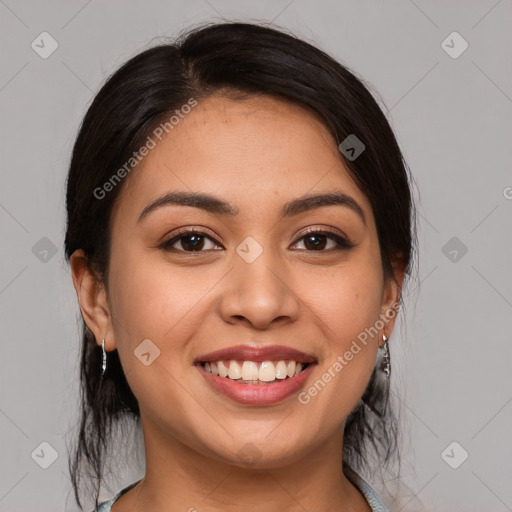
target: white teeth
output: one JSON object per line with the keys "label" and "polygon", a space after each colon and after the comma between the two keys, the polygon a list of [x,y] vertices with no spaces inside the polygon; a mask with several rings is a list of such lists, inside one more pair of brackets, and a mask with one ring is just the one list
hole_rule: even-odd
{"label": "white teeth", "polygon": [[285,361],[278,361],[277,365],[275,367],[275,375],[277,379],[284,379],[288,376],[287,373],[287,366]]}
{"label": "white teeth", "polygon": [[234,359],[229,361],[215,361],[205,362],[204,367],[206,371],[224,378],[229,378],[233,380],[254,381],[271,382],[277,379],[281,380],[299,375],[303,371],[305,364],[291,360],[267,361],[260,362],[244,361],[242,364]]}
{"label": "white teeth", "polygon": [[295,374],[296,365],[295,361],[289,361],[287,367],[287,373],[288,377],[293,377]]}
{"label": "white teeth", "polygon": [[228,376],[228,369],[223,362],[224,361],[218,361],[217,364],[219,375],[219,376],[224,378]]}
{"label": "white teeth", "polygon": [[276,376],[275,367],[272,361],[265,361],[261,363],[259,371],[259,380],[266,382],[270,382],[275,380]]}
{"label": "white teeth", "polygon": [[242,367],[242,379],[247,381],[252,380],[258,380],[259,374],[258,366],[255,362],[249,361],[244,361]]}
{"label": "white teeth", "polygon": [[242,371],[241,367],[235,360],[231,360],[230,363],[228,375],[229,378],[235,380],[240,379],[242,375]]}

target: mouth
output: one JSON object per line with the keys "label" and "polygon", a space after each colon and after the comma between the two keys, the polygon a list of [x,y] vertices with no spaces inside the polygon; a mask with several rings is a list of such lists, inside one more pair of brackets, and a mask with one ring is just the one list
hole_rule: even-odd
{"label": "mouth", "polygon": [[302,388],[318,364],[315,357],[300,351],[282,346],[259,347],[239,346],[220,350],[200,356],[193,363],[213,391],[240,404],[255,406],[273,405],[282,402],[295,394]]}
{"label": "mouth", "polygon": [[293,378],[299,375],[307,369],[313,363],[303,362],[292,360],[266,361],[259,362],[255,361],[227,360],[219,360],[215,361],[205,361],[198,363],[203,367],[205,371],[213,375],[221,378],[228,379],[241,384],[252,385],[268,385],[280,381]]}

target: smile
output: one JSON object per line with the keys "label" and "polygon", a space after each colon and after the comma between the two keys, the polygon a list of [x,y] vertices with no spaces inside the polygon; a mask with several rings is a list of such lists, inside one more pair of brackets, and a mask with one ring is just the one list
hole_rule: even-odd
{"label": "smile", "polygon": [[219,360],[219,361],[202,362],[204,369],[214,375],[230,379],[243,384],[264,384],[278,380],[282,380],[296,376],[306,369],[309,363],[303,363],[292,360],[268,361],[259,362],[251,361],[241,361],[233,360],[225,361]]}
{"label": "smile", "polygon": [[[317,365],[316,363],[304,363],[283,360],[279,361],[265,361],[258,363],[251,361],[239,361],[235,360],[221,361],[197,363],[195,365],[211,389],[217,394],[240,404],[251,406],[268,406],[277,404],[295,395],[304,387],[307,380]],[[258,376],[255,380],[256,371]],[[292,375],[288,375],[288,370]]]}

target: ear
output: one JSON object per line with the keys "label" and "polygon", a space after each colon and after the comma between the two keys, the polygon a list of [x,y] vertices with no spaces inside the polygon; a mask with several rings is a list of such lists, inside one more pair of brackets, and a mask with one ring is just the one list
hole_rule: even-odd
{"label": "ear", "polygon": [[108,304],[105,286],[93,271],[87,266],[87,259],[83,250],[79,249],[72,254],[70,260],[73,282],[83,317],[85,322],[96,338],[96,342],[100,347],[104,338],[105,340],[105,350],[110,351],[116,349],[115,337],[110,309]]}
{"label": "ear", "polygon": [[399,312],[401,292],[405,273],[405,262],[402,253],[398,253],[391,263],[392,265],[392,274],[385,277],[382,296],[381,309],[381,315],[384,325],[382,333],[389,339],[394,328],[396,318]]}

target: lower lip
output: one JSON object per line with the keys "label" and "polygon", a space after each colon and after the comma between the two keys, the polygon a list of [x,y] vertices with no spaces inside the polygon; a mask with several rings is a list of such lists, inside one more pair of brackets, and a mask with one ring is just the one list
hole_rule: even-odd
{"label": "lower lip", "polygon": [[292,396],[300,390],[303,386],[316,365],[316,363],[310,363],[306,369],[299,374],[293,377],[275,381],[271,383],[259,384],[256,385],[239,383],[231,379],[214,375],[206,370],[200,363],[195,365],[209,384],[217,391],[223,394],[234,401],[246,405],[255,405],[260,406],[276,404]]}

